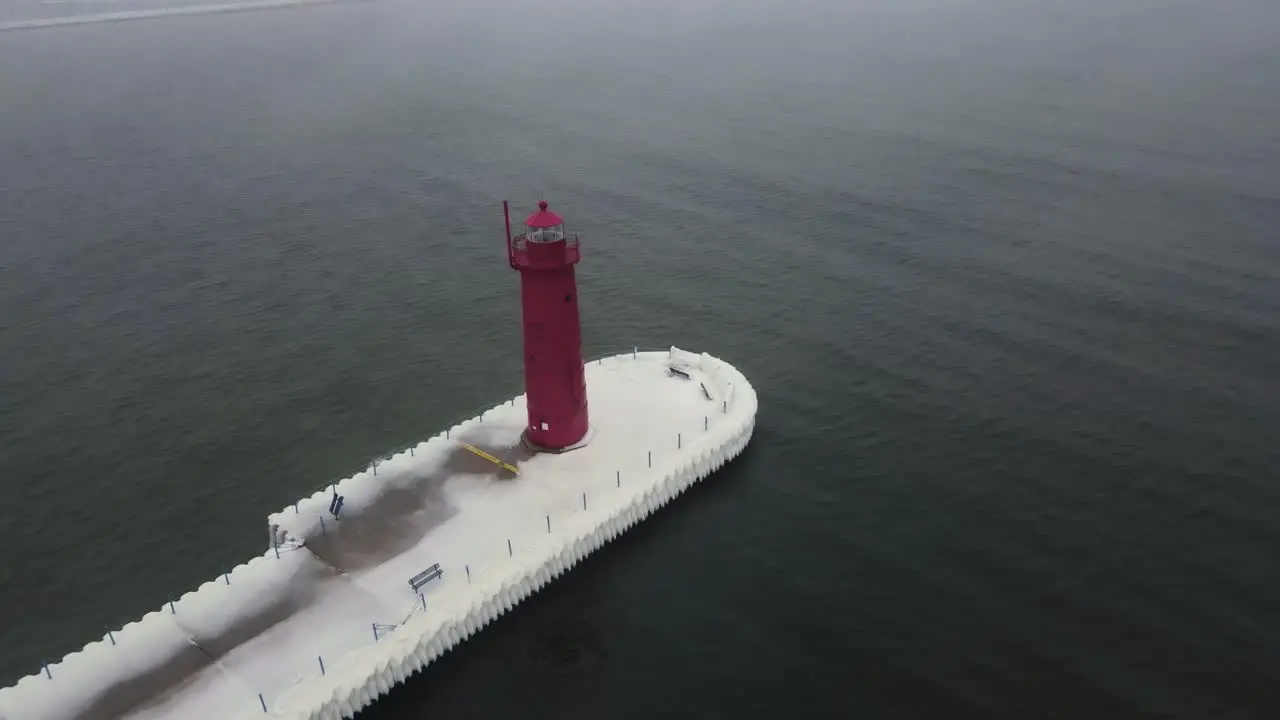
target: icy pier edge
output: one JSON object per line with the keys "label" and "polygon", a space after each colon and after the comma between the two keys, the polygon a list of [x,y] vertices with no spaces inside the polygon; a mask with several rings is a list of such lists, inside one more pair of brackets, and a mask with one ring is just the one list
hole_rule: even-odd
{"label": "icy pier edge", "polygon": [[[756,393],[745,377],[734,366],[706,354],[696,355],[673,348],[671,352],[641,354],[679,357],[718,379],[725,392],[725,412],[732,418],[687,447],[687,454],[666,458],[666,467],[654,466],[655,477],[625,505],[601,508],[599,513],[581,513],[574,524],[555,534],[553,543],[545,543],[508,565],[507,572],[487,573],[485,579],[474,586],[466,604],[454,603],[452,607],[415,616],[384,641],[350,654],[325,676],[292,687],[281,696],[267,716],[313,720],[349,718],[508,611],[591,554],[739,455],[752,437],[758,403]],[[616,357],[633,358],[630,353]]]}

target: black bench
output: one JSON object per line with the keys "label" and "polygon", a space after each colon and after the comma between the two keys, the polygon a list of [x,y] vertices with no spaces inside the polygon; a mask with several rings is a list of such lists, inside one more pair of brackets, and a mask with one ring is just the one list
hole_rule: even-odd
{"label": "black bench", "polygon": [[415,593],[432,580],[442,577],[443,572],[439,564],[436,563],[409,579],[408,584]]}
{"label": "black bench", "polygon": [[668,370],[668,376],[675,377],[680,377],[687,380],[692,379],[688,371],[681,367],[674,365],[669,365]]}

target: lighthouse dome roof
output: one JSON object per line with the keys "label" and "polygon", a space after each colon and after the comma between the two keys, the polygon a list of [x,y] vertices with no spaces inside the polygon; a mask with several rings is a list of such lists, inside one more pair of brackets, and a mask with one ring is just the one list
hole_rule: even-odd
{"label": "lighthouse dome roof", "polygon": [[525,226],[536,229],[552,228],[563,224],[563,219],[558,215],[548,209],[548,204],[545,200],[538,203],[538,211],[530,215],[526,221]]}

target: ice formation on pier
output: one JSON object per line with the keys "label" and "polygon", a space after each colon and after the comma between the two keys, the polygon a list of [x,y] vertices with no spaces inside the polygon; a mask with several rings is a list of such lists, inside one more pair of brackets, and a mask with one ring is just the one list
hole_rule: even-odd
{"label": "ice formation on pier", "polygon": [[[673,349],[669,351],[628,353],[590,362],[587,371],[593,433],[587,446],[564,453],[530,453],[519,441],[526,422],[522,395],[269,516],[268,551],[0,692],[0,719],[51,720],[115,717],[252,717],[327,718],[349,717],[741,452],[751,438],[758,403],[753,387],[736,369],[719,359]],[[437,563],[444,574],[414,590],[407,580]],[[517,475],[465,448],[465,444],[519,469]],[[343,502],[337,519],[329,512],[336,494]]]}

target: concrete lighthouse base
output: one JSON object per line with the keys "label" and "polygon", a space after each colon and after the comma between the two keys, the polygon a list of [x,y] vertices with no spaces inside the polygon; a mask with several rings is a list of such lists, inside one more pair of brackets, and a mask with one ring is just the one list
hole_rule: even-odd
{"label": "concrete lighthouse base", "polygon": [[[736,456],[745,448],[753,433],[758,399],[748,380],[727,362],[676,350],[628,353],[593,362],[585,369],[595,435],[588,445],[568,454],[531,454],[519,439],[527,421],[523,398],[518,397],[270,515],[268,551],[0,692],[0,718],[55,720],[102,718],[348,718]],[[343,502],[336,518],[330,511],[338,496]],[[514,476],[499,463],[510,463],[520,473]]]}

